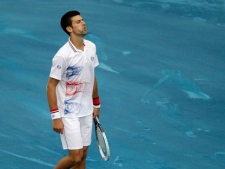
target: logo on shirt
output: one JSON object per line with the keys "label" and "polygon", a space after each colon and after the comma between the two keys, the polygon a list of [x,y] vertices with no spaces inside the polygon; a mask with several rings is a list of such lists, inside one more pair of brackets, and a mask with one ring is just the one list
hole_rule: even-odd
{"label": "logo on shirt", "polygon": [[75,66],[69,66],[67,69],[66,75],[67,79],[69,79],[74,76],[80,75],[81,71],[82,71],[82,67],[77,66],[79,67]]}
{"label": "logo on shirt", "polygon": [[59,65],[57,65],[57,69],[61,69],[61,66]]}
{"label": "logo on shirt", "polygon": [[89,83],[83,82],[79,82],[67,81],[66,84],[66,96],[72,96],[79,92],[81,92],[85,91],[85,89],[88,84]]}
{"label": "logo on shirt", "polygon": [[77,103],[73,102],[69,100],[67,100],[64,102],[65,106],[64,114],[68,114],[75,113],[73,114],[79,113],[80,109],[81,109],[81,105]]}
{"label": "logo on shirt", "polygon": [[91,60],[94,61],[94,57],[92,55]]}

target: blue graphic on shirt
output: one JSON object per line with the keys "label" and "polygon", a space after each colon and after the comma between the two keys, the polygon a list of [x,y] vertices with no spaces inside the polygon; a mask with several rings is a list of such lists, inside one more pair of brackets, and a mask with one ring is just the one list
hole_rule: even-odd
{"label": "blue graphic on shirt", "polygon": [[79,112],[81,108],[81,104],[76,103],[69,101],[71,100],[67,100],[64,102],[65,106],[64,114],[69,114],[74,113],[75,114]]}
{"label": "blue graphic on shirt", "polygon": [[78,66],[69,66],[66,71],[66,75],[67,79],[69,79],[74,76],[80,75],[82,71],[82,67]]}

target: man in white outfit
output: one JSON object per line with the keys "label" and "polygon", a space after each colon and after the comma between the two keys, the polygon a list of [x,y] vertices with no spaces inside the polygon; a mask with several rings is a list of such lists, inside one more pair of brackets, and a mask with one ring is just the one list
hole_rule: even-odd
{"label": "man in white outfit", "polygon": [[94,43],[84,39],[84,36],[88,33],[85,22],[78,11],[69,11],[61,17],[61,27],[69,36],[68,42],[65,43],[57,52],[52,60],[52,65],[47,86],[47,94],[50,111],[52,119],[53,131],[60,133],[63,149],[68,149],[68,155],[60,160],[54,169],[67,169],[71,168],[76,169],[85,169],[87,152],[88,152],[88,148],[91,143],[92,123],[94,117],[99,116],[100,110],[100,101],[98,93],[98,87],[94,69],[99,64],[96,52],[96,47]]}

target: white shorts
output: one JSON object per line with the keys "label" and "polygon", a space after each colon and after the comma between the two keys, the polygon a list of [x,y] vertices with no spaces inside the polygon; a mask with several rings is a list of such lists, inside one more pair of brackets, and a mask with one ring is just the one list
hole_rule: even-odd
{"label": "white shorts", "polygon": [[84,146],[88,146],[91,144],[92,126],[93,119],[93,115],[92,114],[87,116],[74,118],[62,118],[62,120],[64,124],[64,130],[63,134],[60,134],[61,138],[62,144],[63,149],[74,150],[83,148]]}

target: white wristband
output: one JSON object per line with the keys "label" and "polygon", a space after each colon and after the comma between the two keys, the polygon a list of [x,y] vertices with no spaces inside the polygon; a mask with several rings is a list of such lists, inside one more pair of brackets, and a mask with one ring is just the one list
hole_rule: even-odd
{"label": "white wristband", "polygon": [[51,113],[51,116],[52,120],[56,119],[61,118],[60,113],[58,112],[54,112],[56,113]]}
{"label": "white wristband", "polygon": [[94,108],[100,108],[100,104],[98,105],[93,105]]}

